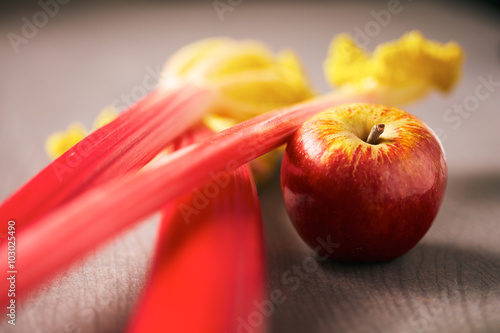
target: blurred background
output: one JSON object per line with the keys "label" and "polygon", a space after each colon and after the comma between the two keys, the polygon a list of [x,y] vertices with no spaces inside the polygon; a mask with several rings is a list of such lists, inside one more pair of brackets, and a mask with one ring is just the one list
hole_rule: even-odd
{"label": "blurred background", "polygon": [[[350,33],[370,51],[379,43],[398,38],[407,31],[420,30],[427,38],[443,42],[454,40],[465,49],[466,59],[461,81],[449,96],[435,93],[425,100],[408,106],[406,110],[417,115],[436,131],[442,140],[448,159],[450,179],[445,210],[430,233],[429,240],[450,238],[446,242],[476,246],[496,243],[495,255],[488,264],[499,269],[498,201],[500,194],[500,8],[496,1],[432,1],[410,0],[372,1],[256,1],[252,0],[188,1],[117,1],[42,0],[2,3],[0,13],[0,185],[0,199],[4,198],[48,163],[43,146],[48,135],[78,120],[89,128],[99,111],[110,104],[122,109],[143,97],[158,79],[160,68],[170,54],[185,44],[205,37],[222,36],[257,39],[266,42],[275,50],[290,48],[299,55],[312,82],[318,91],[325,92],[331,89],[323,78],[322,65],[331,37],[342,32]],[[41,332],[120,332],[125,325],[143,277],[155,232],[155,221],[139,228],[65,277],[27,305],[19,320],[25,326],[11,332],[34,332],[38,326]],[[288,228],[283,210],[276,211],[273,199],[280,205],[279,180],[275,179],[271,185],[261,190],[269,247],[271,286],[276,283],[272,278],[294,262],[287,255],[296,251],[308,251]],[[81,321],[82,294],[97,295],[101,287],[78,279],[83,274],[92,274],[114,292],[104,318],[94,314],[91,321]],[[295,301],[287,303],[272,319],[272,331],[278,332],[290,322],[289,333],[301,321],[292,314],[308,312],[300,306],[301,298],[297,295]],[[457,221],[455,214],[468,202],[473,202],[464,216],[476,216],[475,211],[482,212],[480,223],[474,218]],[[348,326],[329,324],[310,326],[312,332],[328,332],[334,326],[340,331],[351,331]],[[110,282],[108,272],[119,266],[125,273]],[[500,330],[488,315],[482,315],[492,333]],[[372,330],[360,320],[360,331],[391,331],[377,326]],[[291,242],[269,241],[279,231]],[[109,271],[103,276],[92,272],[91,267],[105,267]],[[96,296],[84,296],[85,302],[103,302]],[[455,224],[452,232],[446,231],[447,220]],[[431,325],[420,331],[443,331]],[[481,232],[474,233],[473,225],[482,224]],[[64,302],[66,311],[50,302]],[[330,320],[341,314],[324,312]],[[390,5],[397,9],[397,13],[388,12]],[[11,329],[0,323],[0,331]],[[281,227],[269,226],[281,220]],[[464,259],[458,255],[456,262]]]}

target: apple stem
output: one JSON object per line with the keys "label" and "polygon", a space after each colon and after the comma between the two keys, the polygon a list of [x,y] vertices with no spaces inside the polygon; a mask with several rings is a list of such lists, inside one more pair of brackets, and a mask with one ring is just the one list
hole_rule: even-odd
{"label": "apple stem", "polygon": [[373,126],[369,135],[366,141],[369,144],[376,144],[377,141],[380,136],[384,131],[385,125],[383,124],[377,124]]}

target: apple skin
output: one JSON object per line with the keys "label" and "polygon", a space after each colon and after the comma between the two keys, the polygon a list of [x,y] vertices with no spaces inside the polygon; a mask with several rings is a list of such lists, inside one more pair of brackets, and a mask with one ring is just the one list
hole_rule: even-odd
{"label": "apple skin", "polygon": [[[282,162],[281,175],[281,186],[287,212],[302,239],[321,256],[344,262],[377,262],[388,261],[399,257],[415,246],[428,230],[437,214],[445,192],[447,177],[447,168],[445,154],[437,137],[429,127],[416,117],[399,109],[380,105],[356,103],[336,107],[320,113],[303,124],[288,143]],[[374,145],[364,142],[374,124],[385,124],[385,131]],[[335,247],[324,247],[325,243],[335,243]]]}

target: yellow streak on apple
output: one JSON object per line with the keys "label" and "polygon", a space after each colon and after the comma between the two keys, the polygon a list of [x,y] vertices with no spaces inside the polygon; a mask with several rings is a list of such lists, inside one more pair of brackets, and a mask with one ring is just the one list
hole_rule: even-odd
{"label": "yellow streak on apple", "polygon": [[[417,118],[410,114],[398,109],[380,105],[356,103],[338,107],[325,111],[332,114],[320,117],[322,124],[314,129],[317,133],[317,138],[327,143],[327,149],[322,152],[320,162],[327,164],[331,163],[331,155],[341,151],[349,159],[344,162],[352,164],[354,174],[361,159],[365,160],[369,149],[373,165],[376,166],[379,161],[386,161],[393,162],[395,158],[404,159],[413,153],[414,143],[420,139],[432,139],[432,134],[424,130],[429,128]],[[371,129],[376,124],[385,124],[385,129],[375,145],[366,142]],[[400,150],[397,154],[391,153],[398,145]],[[325,149],[318,146],[308,148]],[[358,154],[354,153],[357,149],[361,149]],[[403,136],[401,131],[409,132]]]}

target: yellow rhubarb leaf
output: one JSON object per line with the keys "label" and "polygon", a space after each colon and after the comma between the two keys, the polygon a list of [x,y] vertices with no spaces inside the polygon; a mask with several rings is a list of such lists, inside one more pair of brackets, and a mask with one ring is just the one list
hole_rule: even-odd
{"label": "yellow rhubarb leaf", "polygon": [[338,86],[356,91],[375,90],[379,93],[379,102],[389,104],[402,104],[418,99],[434,89],[448,93],[459,79],[461,66],[464,56],[463,51],[457,43],[449,42],[445,44],[425,39],[421,33],[414,31],[403,35],[399,40],[378,45],[373,54],[369,54],[356,44],[350,36],[343,34],[334,39],[331,43],[328,56],[324,64],[324,68],[327,79],[332,86]]}
{"label": "yellow rhubarb leaf", "polygon": [[79,123],[74,123],[69,126],[67,130],[54,133],[47,138],[45,146],[47,153],[51,159],[56,159],[72,147],[79,142],[87,135],[87,131],[83,125]]}
{"label": "yellow rhubarb leaf", "polygon": [[298,59],[291,51],[284,51],[276,55],[263,43],[250,40],[237,41],[226,38],[214,38],[200,41],[190,44],[176,52],[165,64],[160,84],[166,88],[177,85],[181,82],[188,81],[208,86],[216,93],[217,97],[214,103],[208,107],[207,112],[233,118],[239,122],[265,112],[309,99],[314,95]]}

